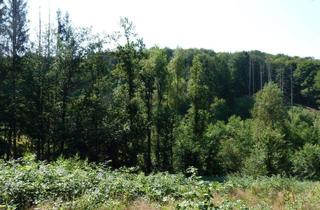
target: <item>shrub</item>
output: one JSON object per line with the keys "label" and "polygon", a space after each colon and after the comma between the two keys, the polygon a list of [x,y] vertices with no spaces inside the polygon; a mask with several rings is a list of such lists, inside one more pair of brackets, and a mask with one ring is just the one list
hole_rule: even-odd
{"label": "shrub", "polygon": [[226,132],[224,139],[221,139],[220,144],[218,155],[218,160],[223,169],[224,173],[230,173],[239,172],[243,168],[245,159],[249,156],[252,144],[251,139],[251,135],[250,120],[243,121],[238,117],[232,116],[226,126]]}
{"label": "shrub", "polygon": [[320,147],[319,145],[315,145],[309,144],[307,143],[302,149],[298,151],[292,156],[293,170],[295,174],[296,175],[301,178],[314,179],[319,179],[320,177]]}

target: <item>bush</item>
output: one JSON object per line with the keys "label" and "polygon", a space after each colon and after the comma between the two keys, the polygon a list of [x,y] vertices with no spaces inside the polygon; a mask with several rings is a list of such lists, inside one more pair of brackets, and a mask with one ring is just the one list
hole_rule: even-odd
{"label": "bush", "polygon": [[317,143],[318,139],[319,139],[317,135],[319,128],[317,128],[316,119],[314,115],[310,110],[304,109],[300,107],[293,107],[288,111],[289,118],[286,123],[286,128],[288,136],[287,138],[290,139],[291,145],[292,143],[293,149],[298,149],[302,147],[305,143],[309,143],[313,144]]}
{"label": "bush", "polygon": [[288,150],[287,143],[281,130],[269,127],[261,127],[260,124],[253,124],[253,149],[250,156],[246,161],[245,166],[243,171],[249,175],[268,175],[283,174],[287,174],[290,167],[289,163]]}
{"label": "bush", "polygon": [[232,116],[226,126],[226,130],[224,139],[221,139],[219,148],[218,157],[219,162],[223,169],[224,173],[232,173],[241,171],[244,165],[245,159],[249,156],[252,144],[251,139],[251,124],[249,120],[243,121],[238,117]]}
{"label": "bush", "polygon": [[220,142],[224,139],[225,139],[226,131],[226,126],[224,122],[220,121],[219,121],[214,124],[210,124],[207,129],[204,135],[204,138],[201,147],[202,150],[201,155],[203,163],[204,170],[210,175],[215,174],[219,174],[221,172],[221,168],[219,164],[218,158],[218,154]]}
{"label": "bush", "polygon": [[318,145],[306,144],[303,148],[295,153],[294,154],[292,158],[293,168],[294,174],[301,178],[314,179],[319,179],[320,177],[320,146]]}
{"label": "bush", "polygon": [[[158,173],[147,176],[132,169],[111,170],[101,165],[92,164],[76,159],[60,159],[52,163],[36,162],[32,156],[14,161],[0,161],[0,208],[7,209],[93,209],[140,209],[139,202],[147,209],[159,208],[164,209],[272,209],[276,206],[280,209],[319,209],[319,204],[320,187],[318,182],[303,182],[288,178],[282,178],[278,176],[271,177],[237,177],[233,176],[225,177],[220,183],[214,180],[208,181],[197,175],[197,170],[193,168],[188,168],[189,177],[179,174]],[[279,204],[278,197],[283,198]]]}

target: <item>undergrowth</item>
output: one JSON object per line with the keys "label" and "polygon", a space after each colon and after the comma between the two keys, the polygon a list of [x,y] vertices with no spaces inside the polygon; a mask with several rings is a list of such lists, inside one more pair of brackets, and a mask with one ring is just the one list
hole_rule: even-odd
{"label": "undergrowth", "polygon": [[320,209],[320,186],[319,182],[299,181],[293,178],[271,177],[263,177],[253,178],[249,177],[229,176],[223,179],[209,181],[197,176],[194,169],[188,170],[191,174],[187,177],[181,174],[156,173],[147,176],[130,168],[112,170],[105,166],[90,163],[76,158],[72,159],[65,159],[61,158],[56,161],[48,163],[34,160],[32,155],[24,158],[12,161],[0,161],[0,209]]}

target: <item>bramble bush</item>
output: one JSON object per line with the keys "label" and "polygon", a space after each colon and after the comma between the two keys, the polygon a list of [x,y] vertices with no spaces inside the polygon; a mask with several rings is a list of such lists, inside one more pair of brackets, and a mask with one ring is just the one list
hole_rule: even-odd
{"label": "bramble bush", "polygon": [[6,209],[25,209],[30,208],[53,209],[126,209],[132,205],[134,210],[136,201],[143,202],[151,208],[172,209],[272,209],[276,205],[282,205],[283,209],[315,209],[319,207],[318,200],[320,196],[320,183],[308,181],[302,182],[292,178],[283,178],[279,176],[271,177],[247,177],[231,176],[220,178],[201,177],[197,175],[197,169],[191,167],[187,171],[187,176],[180,174],[158,173],[147,176],[133,168],[124,168],[116,170],[112,170],[105,166],[90,163],[77,158],[69,159],[60,158],[56,161],[48,163],[35,160],[34,156],[29,156],[17,160],[7,161],[0,161],[0,207]]}

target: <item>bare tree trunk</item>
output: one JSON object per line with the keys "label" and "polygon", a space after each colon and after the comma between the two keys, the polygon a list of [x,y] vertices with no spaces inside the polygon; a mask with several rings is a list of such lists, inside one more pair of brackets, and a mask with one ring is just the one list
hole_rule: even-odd
{"label": "bare tree trunk", "polygon": [[263,66],[261,63],[260,68],[260,91],[262,89],[263,85]]}
{"label": "bare tree trunk", "polygon": [[256,93],[255,92],[255,73],[254,62],[252,59],[252,94]]}
{"label": "bare tree trunk", "polygon": [[151,120],[152,120],[151,116],[152,106],[151,102],[152,94],[152,89],[151,91],[147,91],[146,95],[147,99],[147,114],[148,118],[147,133],[147,172],[150,173],[151,171],[152,166],[151,157]]}
{"label": "bare tree trunk", "polygon": [[12,133],[13,153],[13,157],[16,158],[17,156],[17,141],[17,125],[16,106],[16,79],[17,73],[16,75],[17,61],[17,55],[14,47],[13,54],[12,73],[12,106],[13,104],[12,113]]}
{"label": "bare tree trunk", "polygon": [[251,76],[252,68],[251,70],[252,65],[251,67],[252,61],[251,63],[251,59],[249,56],[249,74],[248,89],[248,93],[250,97],[251,95]]}
{"label": "bare tree trunk", "polygon": [[291,65],[290,67],[290,78],[291,82],[290,80],[290,85],[291,99],[291,106],[293,106],[293,70]]}

